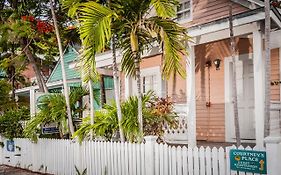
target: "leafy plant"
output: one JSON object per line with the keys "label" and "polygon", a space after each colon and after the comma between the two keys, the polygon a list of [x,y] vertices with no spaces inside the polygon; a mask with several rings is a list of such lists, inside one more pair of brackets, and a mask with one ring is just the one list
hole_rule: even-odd
{"label": "leafy plant", "polygon": [[[157,98],[151,91],[146,94],[142,96],[142,101],[144,121],[144,133],[141,133],[139,130],[137,114],[138,102],[136,95],[129,98],[129,99],[121,104],[122,115],[123,117],[121,125],[125,135],[127,141],[134,142],[139,141],[139,138],[142,138],[142,135],[154,135],[162,137],[163,130],[165,123],[171,127],[177,127],[177,123],[175,119],[176,115],[173,110],[172,102],[168,99],[161,98]],[[90,124],[90,118],[85,118],[79,128],[75,133],[73,137],[77,137],[81,143],[83,139],[88,138],[90,131],[92,131],[95,137],[102,137],[107,140],[111,140],[118,131],[117,109],[115,104],[110,105],[106,104],[100,111],[96,111],[96,114],[93,125]]]}
{"label": "leafy plant", "polygon": [[10,94],[9,94],[12,89],[11,90],[11,85],[7,82],[9,81],[4,80],[0,80],[0,99],[1,97],[0,106],[0,111],[3,112],[10,108],[12,106],[14,106],[10,96]]}
{"label": "leafy plant", "polygon": [[20,108],[12,108],[10,109],[0,116],[0,134],[9,139],[18,138],[23,137],[23,127],[24,121],[27,121],[30,117],[29,113],[29,109],[26,107],[22,107]]}
{"label": "leafy plant", "polygon": [[[68,132],[66,106],[63,94],[59,93],[52,93],[47,95],[42,98],[38,105],[40,112],[37,113],[35,117],[34,117],[28,122],[26,127],[24,131],[25,136],[30,138],[34,141],[37,141],[38,133],[40,136],[40,130],[38,126],[47,124],[52,123],[56,123],[59,128],[61,137]],[[88,93],[86,90],[81,87],[79,87],[71,89],[70,96],[70,104],[72,112],[72,117],[75,118],[81,118],[82,112],[85,108],[85,106],[77,105],[78,102],[82,100],[83,96],[87,95]]]}
{"label": "leafy plant", "polygon": [[[170,128],[175,128],[179,125],[175,119],[176,116],[177,118],[177,114],[173,111],[173,104],[170,98],[157,98],[157,97],[150,100],[149,100],[146,107],[151,110],[147,114],[148,117],[144,117],[144,125],[150,127],[144,127],[144,134],[147,135],[155,135],[162,136],[164,132],[163,133],[163,129],[164,125],[169,125]],[[151,115],[153,116],[148,116]]]}

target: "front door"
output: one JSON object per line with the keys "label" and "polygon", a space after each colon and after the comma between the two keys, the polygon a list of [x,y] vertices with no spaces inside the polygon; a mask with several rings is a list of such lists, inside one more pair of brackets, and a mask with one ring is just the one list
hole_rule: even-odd
{"label": "front door", "polygon": [[[243,55],[236,59],[236,80],[237,86],[238,108],[238,113],[241,139],[250,140],[255,139],[255,133],[254,102],[254,85],[253,64],[253,60],[248,56]],[[227,120],[230,121],[230,135],[231,139],[235,139],[234,117],[233,104],[234,103],[230,103],[231,107],[231,111],[225,116],[230,118]],[[234,80],[233,79],[233,65],[232,61],[228,61],[229,67],[229,77],[225,77],[230,79],[228,88],[230,88],[229,92],[229,96],[232,100],[232,89]]]}

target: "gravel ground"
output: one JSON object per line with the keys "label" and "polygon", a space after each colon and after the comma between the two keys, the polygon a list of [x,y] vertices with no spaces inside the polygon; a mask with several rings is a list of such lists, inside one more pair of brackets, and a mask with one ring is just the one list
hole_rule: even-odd
{"label": "gravel ground", "polygon": [[41,175],[43,174],[35,173],[21,169],[8,166],[4,165],[0,165],[0,175]]}

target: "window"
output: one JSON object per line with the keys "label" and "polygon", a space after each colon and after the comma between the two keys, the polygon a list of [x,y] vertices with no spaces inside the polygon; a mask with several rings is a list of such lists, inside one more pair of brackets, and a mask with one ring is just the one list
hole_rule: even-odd
{"label": "window", "polygon": [[142,87],[143,93],[145,93],[151,90],[154,91],[158,90],[156,89],[157,85],[156,75],[148,75],[150,76],[146,76],[142,77]]}
{"label": "window", "polygon": [[177,21],[189,20],[191,16],[191,0],[185,0],[181,2],[180,3],[177,8]]}

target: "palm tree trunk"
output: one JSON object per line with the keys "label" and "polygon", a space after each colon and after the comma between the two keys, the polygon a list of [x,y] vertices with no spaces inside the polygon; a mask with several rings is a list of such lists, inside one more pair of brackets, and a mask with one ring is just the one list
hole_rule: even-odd
{"label": "palm tree trunk", "polygon": [[39,86],[39,91],[42,92],[46,92],[44,93],[48,92],[48,91],[47,87],[40,70],[39,69],[37,65],[34,57],[29,48],[28,44],[25,39],[22,38],[20,41],[21,46],[30,63],[31,64],[33,69],[35,73],[36,78],[38,86]]}
{"label": "palm tree trunk", "polygon": [[[88,83],[89,92],[90,100],[90,122],[92,126],[94,123],[95,114],[94,107],[94,96],[93,92],[94,94],[92,80],[89,80]],[[91,141],[93,138],[93,132],[91,129],[90,135]]]}
{"label": "palm tree trunk", "polygon": [[106,102],[105,88],[104,85],[104,77],[101,73],[100,78],[100,88],[101,96],[100,94],[101,100],[101,106],[103,106]]}
{"label": "palm tree trunk", "polygon": [[270,81],[271,63],[270,59],[271,59],[270,40],[271,25],[270,12],[270,0],[265,0],[265,112],[264,129],[265,127],[264,133],[264,137],[269,136],[270,132],[270,87],[271,89]]}
{"label": "palm tree trunk", "polygon": [[236,138],[236,142],[237,146],[240,146],[241,144],[240,131],[239,120],[238,111],[238,107],[237,103],[238,103],[237,97],[237,93],[236,76],[236,67],[235,50],[235,41],[233,31],[233,24],[232,7],[232,3],[230,3],[229,8],[229,19],[230,37],[231,53],[233,65],[233,88],[233,97],[234,115],[235,133]]}
{"label": "palm tree trunk", "polygon": [[143,126],[142,109],[142,99],[141,84],[140,67],[140,58],[139,54],[136,54],[135,58],[134,59],[135,69],[137,84],[137,90],[138,106],[138,116],[139,128],[141,135],[143,132]]}
{"label": "palm tree trunk", "polygon": [[120,100],[119,91],[118,74],[118,70],[116,60],[116,46],[115,44],[116,40],[115,36],[113,36],[112,41],[112,52],[113,56],[112,59],[113,75],[114,85],[115,101],[117,109],[117,113],[119,128],[121,142],[124,142],[125,140],[123,131],[121,121],[122,123],[122,114]]}
{"label": "palm tree trunk", "polygon": [[53,5],[53,1],[51,0],[50,0],[50,4],[52,15],[53,20],[58,44],[60,56],[61,67],[62,71],[63,85],[64,92],[66,103],[67,112],[68,122],[70,132],[70,136],[72,136],[74,132],[74,128],[71,113],[70,102],[68,89],[65,70],[64,64],[63,51],[63,50],[60,37],[59,31],[57,23],[57,21]]}
{"label": "palm tree trunk", "polygon": [[176,75],[177,75],[176,71],[174,71],[173,78],[172,92],[172,96],[173,102],[176,102],[177,98],[176,89],[176,83],[177,83],[176,79]]}

